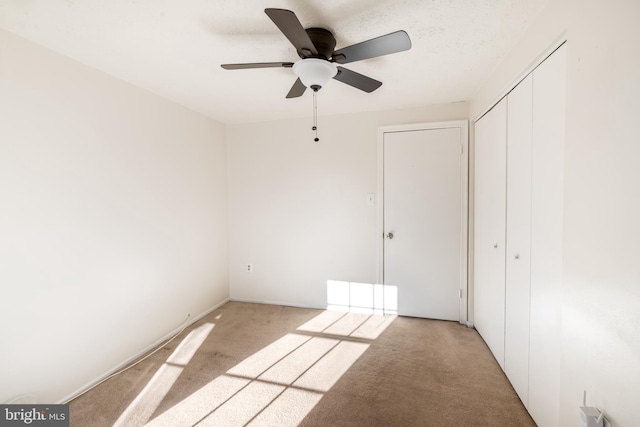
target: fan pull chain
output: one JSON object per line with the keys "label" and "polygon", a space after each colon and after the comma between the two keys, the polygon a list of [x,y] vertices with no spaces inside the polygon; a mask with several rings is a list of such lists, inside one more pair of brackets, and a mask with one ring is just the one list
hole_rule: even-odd
{"label": "fan pull chain", "polygon": [[314,90],[313,95],[313,125],[312,130],[315,131],[315,135],[314,142],[319,142],[318,132],[317,127],[317,90]]}

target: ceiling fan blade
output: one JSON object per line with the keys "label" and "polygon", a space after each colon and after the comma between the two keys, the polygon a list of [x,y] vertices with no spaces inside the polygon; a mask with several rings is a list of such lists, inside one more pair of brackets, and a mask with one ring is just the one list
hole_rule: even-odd
{"label": "ceiling fan blade", "polygon": [[266,68],[280,67],[291,68],[294,64],[291,62],[270,62],[266,63],[254,63],[232,64],[222,64],[221,67],[228,70],[243,69]]}
{"label": "ceiling fan blade", "polygon": [[316,48],[298,19],[292,11],[281,9],[268,8],[264,11],[280,30],[289,40],[297,50],[299,53],[303,53],[304,57],[318,54]]}
{"label": "ceiling fan blade", "polygon": [[298,78],[290,90],[286,97],[288,99],[290,98],[294,98],[302,96],[306,90],[306,87],[299,78]]}
{"label": "ceiling fan blade", "polygon": [[381,82],[345,68],[338,66],[338,74],[333,78],[351,86],[369,93],[379,88],[383,84]]}
{"label": "ceiling fan blade", "polygon": [[332,57],[334,61],[343,64],[376,57],[404,51],[411,48],[411,41],[408,35],[405,31],[400,30],[396,32],[385,35],[366,41],[340,49],[334,52]]}

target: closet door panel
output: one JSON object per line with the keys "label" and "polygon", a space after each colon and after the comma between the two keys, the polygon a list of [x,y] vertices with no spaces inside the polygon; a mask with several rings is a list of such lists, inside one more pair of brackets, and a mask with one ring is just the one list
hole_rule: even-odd
{"label": "closet door panel", "polygon": [[531,216],[532,112],[532,76],[528,75],[508,96],[507,156],[506,227],[506,284],[505,307],[505,372],[523,403],[527,406],[529,375],[529,331]]}
{"label": "closet door panel", "polygon": [[566,46],[562,46],[533,72],[533,139],[532,162],[532,216],[531,299],[529,411],[538,425],[547,427],[559,425],[559,388],[561,345],[561,297],[563,234],[563,179],[565,119],[566,67]]}
{"label": "closet door panel", "polygon": [[505,283],[505,218],[506,162],[506,98],[475,123],[475,154],[474,227],[475,231],[474,252],[474,325],[489,347],[500,365],[504,370],[504,325]]}

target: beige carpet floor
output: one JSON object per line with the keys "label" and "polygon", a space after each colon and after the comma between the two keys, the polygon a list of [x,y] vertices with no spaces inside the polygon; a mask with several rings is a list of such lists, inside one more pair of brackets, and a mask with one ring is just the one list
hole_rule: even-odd
{"label": "beige carpet floor", "polygon": [[476,331],[454,322],[390,316],[374,316],[269,305],[230,302],[194,324],[151,357],[70,402],[71,427],[98,426],[242,426],[246,425],[287,426],[536,426],[483,341]]}

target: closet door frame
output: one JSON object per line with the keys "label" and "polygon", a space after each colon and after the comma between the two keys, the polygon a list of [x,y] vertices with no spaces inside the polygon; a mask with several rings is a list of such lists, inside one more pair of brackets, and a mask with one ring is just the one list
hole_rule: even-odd
{"label": "closet door frame", "polygon": [[[564,144],[567,49],[565,45],[566,39],[561,40],[529,68],[517,82],[498,99],[498,103],[508,101],[510,92],[531,74],[531,142],[529,244],[529,311],[527,389],[523,402],[537,425],[557,426],[559,422],[559,408],[561,364],[561,333],[563,218],[563,192]],[[496,358],[516,389],[514,381],[508,371],[508,360],[499,358],[492,349]],[[474,260],[472,269],[477,269],[478,254],[475,249],[470,258]],[[514,255],[507,244],[505,269],[507,270],[510,256]],[[473,212],[474,224],[477,218],[475,209],[478,205],[474,198]],[[476,125],[483,117],[495,104],[475,120]],[[505,292],[509,292],[507,277],[505,272]],[[507,297],[503,296],[504,308],[507,313]],[[473,231],[474,239],[479,231],[475,227]],[[483,337],[488,342],[481,328],[477,328]],[[475,288],[478,284],[475,279],[471,287]],[[477,325],[477,317],[475,312],[473,322]],[[477,133],[472,147],[476,148]],[[506,324],[508,318],[506,313],[503,320]],[[508,332],[505,324],[505,341]],[[474,166],[478,156],[474,156]],[[479,248],[476,240],[474,248]],[[509,224],[505,221],[505,230]],[[527,303],[524,297],[522,304]],[[505,242],[509,240],[505,234]],[[477,295],[474,288],[475,300]]]}

